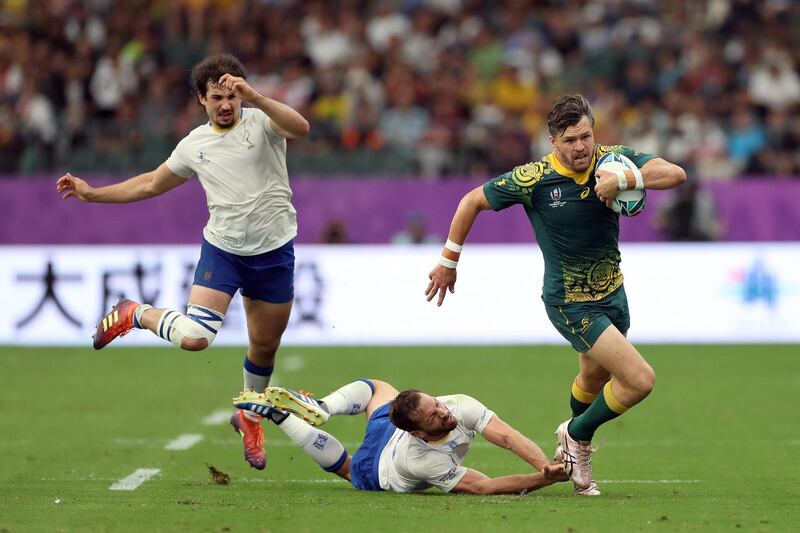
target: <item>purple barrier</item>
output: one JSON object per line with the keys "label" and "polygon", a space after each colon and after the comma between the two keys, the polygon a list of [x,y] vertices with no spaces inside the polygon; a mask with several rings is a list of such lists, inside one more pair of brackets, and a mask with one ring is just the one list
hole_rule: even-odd
{"label": "purple barrier", "polygon": [[[118,205],[83,204],[74,200],[63,201],[55,190],[55,178],[29,180],[0,179],[0,244],[162,244],[199,242],[208,215],[203,192],[198,183],[192,181],[162,196],[138,203]],[[428,183],[406,179],[301,178],[292,179],[294,204],[298,211],[299,243],[318,243],[325,228],[332,220],[342,220],[351,243],[385,243],[403,229],[411,213],[419,213],[428,221],[428,231],[444,240],[448,231],[450,219],[462,195],[483,181],[467,179]],[[800,182],[780,180],[753,180],[709,185],[724,221],[726,241],[779,241],[800,240]],[[533,233],[521,208],[511,208],[502,212],[481,214],[470,234],[469,242],[533,242]],[[658,241],[664,238],[652,228],[652,218],[670,192],[649,191],[648,206],[640,217],[622,221],[621,241]]]}

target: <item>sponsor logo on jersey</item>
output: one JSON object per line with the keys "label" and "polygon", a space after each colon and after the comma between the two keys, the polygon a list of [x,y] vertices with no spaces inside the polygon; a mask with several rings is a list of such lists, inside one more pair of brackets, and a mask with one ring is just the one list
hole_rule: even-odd
{"label": "sponsor logo on jersey", "polygon": [[457,466],[453,466],[450,470],[438,479],[439,483],[444,483],[452,479],[456,476]]}
{"label": "sponsor logo on jersey", "polygon": [[212,162],[208,159],[203,151],[199,151],[197,156],[199,160],[198,163],[200,165],[207,165],[211,163]]}
{"label": "sponsor logo on jersey", "polygon": [[560,187],[555,187],[557,188],[552,189],[550,193],[550,197],[552,201],[549,205],[551,208],[555,208],[562,207],[567,203],[561,200],[562,194]]}
{"label": "sponsor logo on jersey", "polygon": [[590,188],[588,187],[586,187],[581,191],[580,196],[581,199],[585,199],[589,196],[590,192]]}

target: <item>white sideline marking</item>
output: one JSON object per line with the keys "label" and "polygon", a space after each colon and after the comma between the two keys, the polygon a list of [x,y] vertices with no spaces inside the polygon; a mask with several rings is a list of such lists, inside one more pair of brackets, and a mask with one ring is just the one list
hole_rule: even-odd
{"label": "white sideline marking", "polygon": [[204,439],[203,435],[197,434],[184,434],[169,442],[165,447],[165,449],[170,450],[185,450],[190,448],[199,442]]}
{"label": "white sideline marking", "polygon": [[131,491],[136,489],[143,483],[161,472],[161,470],[157,468],[142,468],[136,470],[134,473],[118,481],[110,486],[108,490]]}
{"label": "white sideline marking", "polygon": [[233,407],[230,409],[223,410],[221,409],[213,412],[202,420],[202,424],[207,426],[216,425],[220,425],[226,423],[229,419],[233,410]]}
{"label": "white sideline marking", "polygon": [[675,479],[671,480],[665,479],[659,480],[602,480],[598,481],[598,484],[693,484],[702,483],[704,480],[687,480]]}

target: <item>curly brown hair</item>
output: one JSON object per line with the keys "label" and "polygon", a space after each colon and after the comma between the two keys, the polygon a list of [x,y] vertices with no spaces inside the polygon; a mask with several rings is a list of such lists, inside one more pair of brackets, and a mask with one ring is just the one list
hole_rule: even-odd
{"label": "curly brown hair", "polygon": [[550,135],[555,137],[561,134],[569,127],[577,125],[585,115],[588,117],[593,128],[594,124],[594,118],[591,106],[586,98],[580,94],[564,94],[559,97],[553,105],[547,116],[547,122]]}
{"label": "curly brown hair", "polygon": [[419,405],[421,397],[421,391],[414,389],[409,389],[400,393],[390,402],[389,411],[389,417],[392,424],[402,430],[411,432],[418,429],[416,421],[412,419],[412,415],[419,410]]}
{"label": "curly brown hair", "polygon": [[247,75],[246,71],[242,63],[231,54],[216,54],[206,58],[195,66],[192,70],[190,79],[193,90],[204,98],[206,95],[209,82],[215,84],[226,73],[246,79]]}

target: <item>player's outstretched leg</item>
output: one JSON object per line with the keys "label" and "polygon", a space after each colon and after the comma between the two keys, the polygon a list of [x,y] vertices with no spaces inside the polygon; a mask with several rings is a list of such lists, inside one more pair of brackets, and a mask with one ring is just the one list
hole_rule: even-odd
{"label": "player's outstretched leg", "polygon": [[[234,405],[238,408],[237,412],[244,410],[256,413],[274,423],[297,445],[326,471],[347,478],[345,466],[348,458],[348,454],[340,442],[332,435],[306,423],[298,417],[290,416],[289,412],[277,408],[266,401],[264,394],[259,394],[252,391],[245,391],[233,400]],[[287,397],[280,395],[280,400],[284,401]],[[293,409],[299,405],[292,403]],[[279,389],[277,386],[270,389]]]}
{"label": "player's outstretched leg", "polygon": [[139,303],[126,298],[122,298],[114,305],[110,311],[97,325],[95,334],[93,336],[93,345],[94,349],[99,350],[107,345],[115,339],[123,336],[130,332],[136,326],[134,316],[135,312],[142,306]]}

